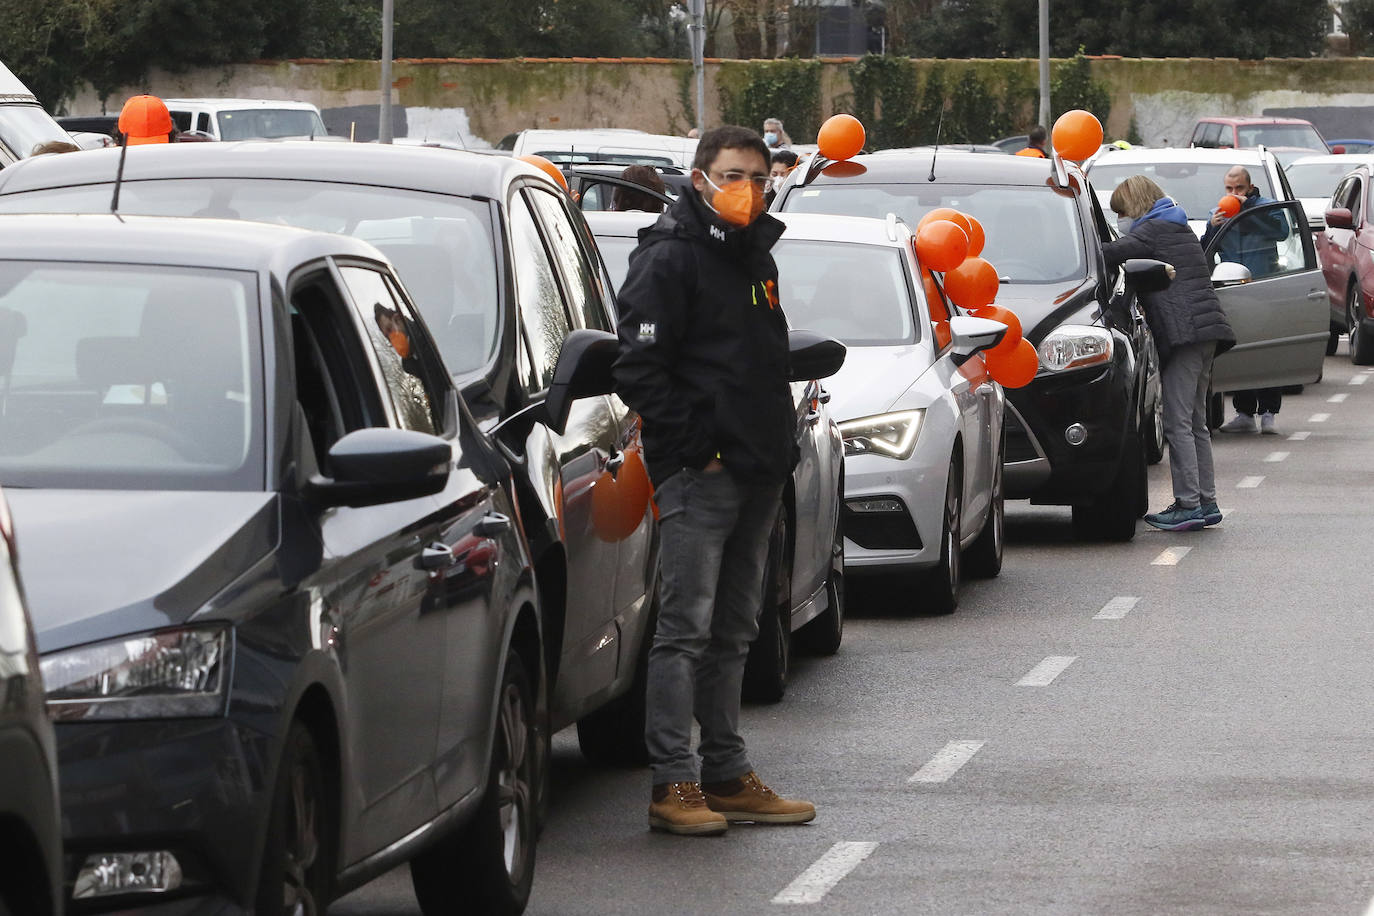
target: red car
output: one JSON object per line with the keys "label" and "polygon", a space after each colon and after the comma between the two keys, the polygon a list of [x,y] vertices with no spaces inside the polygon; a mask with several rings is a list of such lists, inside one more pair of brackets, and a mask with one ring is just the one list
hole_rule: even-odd
{"label": "red car", "polygon": [[1332,344],[1339,333],[1350,333],[1350,354],[1352,362],[1361,365],[1374,364],[1374,258],[1374,227],[1369,220],[1369,190],[1372,168],[1368,165],[1360,165],[1348,173],[1338,185],[1325,211],[1326,229],[1314,236],[1331,306]]}
{"label": "red car", "polygon": [[1275,117],[1211,117],[1198,119],[1188,145],[1201,148],[1252,148],[1260,146],[1310,150],[1323,153],[1330,152],[1327,143],[1311,122],[1302,119]]}

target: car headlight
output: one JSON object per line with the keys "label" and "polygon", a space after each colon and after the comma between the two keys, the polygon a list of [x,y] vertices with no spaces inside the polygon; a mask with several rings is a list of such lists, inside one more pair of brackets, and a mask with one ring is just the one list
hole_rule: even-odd
{"label": "car headlight", "polygon": [[846,454],[875,454],[898,459],[908,458],[912,454],[922,423],[924,411],[920,409],[894,412],[847,421],[837,424],[844,442]]}
{"label": "car headlight", "polygon": [[1076,325],[1061,325],[1044,338],[1037,349],[1042,366],[1052,372],[1060,372],[1110,362],[1113,354],[1113,341],[1110,333],[1100,328]]}
{"label": "car headlight", "polygon": [[57,652],[42,657],[40,662],[50,716],[56,720],[91,719],[146,719],[219,715],[222,711],[230,640],[228,627],[211,626],[149,632]]}

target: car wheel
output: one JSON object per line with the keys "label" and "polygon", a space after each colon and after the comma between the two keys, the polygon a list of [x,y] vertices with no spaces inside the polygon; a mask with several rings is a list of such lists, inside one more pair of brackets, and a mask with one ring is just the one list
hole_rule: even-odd
{"label": "car wheel", "polygon": [[472,820],[418,855],[411,863],[412,884],[421,910],[426,916],[460,913],[517,914],[523,911],[529,896],[534,872],[536,845],[535,813],[536,745],[533,692],[519,655],[509,649],[498,699],[497,718],[485,795]]}
{"label": "car wheel", "polygon": [[957,610],[962,574],[961,535],[962,491],[962,457],[957,451],[948,471],[940,547],[940,559],[937,566],[927,572],[922,604],[920,609],[932,614],[948,614]]}
{"label": "car wheel", "polygon": [[657,582],[651,585],[649,618],[639,655],[634,679],[628,691],[578,720],[577,733],[580,750],[587,760],[598,765],[623,767],[641,767],[650,763],[645,737],[648,656],[653,640],[657,618]]}
{"label": "car wheel", "polygon": [[796,632],[795,636],[801,647],[814,654],[828,656],[836,654],[842,642],[845,614],[845,589],[843,569],[843,536],[837,518],[832,557],[832,568],[825,585],[827,609]]}
{"label": "car wheel", "polygon": [[790,620],[791,614],[791,569],[787,555],[788,525],[786,509],[780,506],[771,537],[768,556],[765,566],[765,587],[763,607],[759,619],[759,633],[750,647],[743,679],[743,698],[753,702],[774,703],[780,701],[785,693],[790,664],[791,646]]}
{"label": "car wheel", "polygon": [[963,557],[964,567],[971,577],[992,578],[1000,574],[1003,560],[1005,528],[1004,511],[1003,463],[999,458],[995,462],[990,508],[982,530]]}
{"label": "car wheel", "polygon": [[313,736],[303,723],[293,722],[287,734],[274,788],[254,913],[288,916],[316,916],[324,913],[333,876],[332,855],[335,845],[335,814],[322,763]]}
{"label": "car wheel", "polygon": [[1347,294],[1347,318],[1349,329],[1349,358],[1354,365],[1374,365],[1374,339],[1362,330],[1362,311],[1358,284],[1352,283]]}
{"label": "car wheel", "polygon": [[1327,356],[1334,356],[1337,352],[1340,335],[1339,331],[1334,329],[1330,331],[1325,352]]}
{"label": "car wheel", "polygon": [[1075,535],[1081,539],[1124,542],[1134,538],[1137,519],[1141,516],[1148,497],[1148,485],[1143,452],[1135,434],[1128,438],[1116,473],[1107,491],[1091,503],[1077,504],[1072,507],[1072,519]]}
{"label": "car wheel", "polygon": [[1148,421],[1149,434],[1146,440],[1146,460],[1149,465],[1154,465],[1159,463],[1163,460],[1166,442],[1164,430],[1164,417],[1162,395],[1156,401]]}

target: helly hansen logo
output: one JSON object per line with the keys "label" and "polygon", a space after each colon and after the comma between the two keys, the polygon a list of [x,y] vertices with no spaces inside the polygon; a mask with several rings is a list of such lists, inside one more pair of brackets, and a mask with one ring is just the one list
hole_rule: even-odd
{"label": "helly hansen logo", "polygon": [[712,225],[708,227],[710,235],[720,241],[724,241],[726,236],[724,231],[716,226]]}
{"label": "helly hansen logo", "polygon": [[641,342],[654,342],[656,338],[656,324],[653,322],[642,322],[639,327],[638,340]]}

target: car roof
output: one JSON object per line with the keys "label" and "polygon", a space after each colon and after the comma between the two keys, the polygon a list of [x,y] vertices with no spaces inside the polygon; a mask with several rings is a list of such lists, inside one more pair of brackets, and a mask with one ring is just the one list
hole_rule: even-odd
{"label": "car roof", "polygon": [[48,214],[0,215],[0,260],[44,260],[149,264],[261,272],[267,270],[283,280],[297,265],[326,256],[350,256],[385,262],[385,257],[370,244],[350,237],[248,221],[177,217],[122,216],[111,214],[59,215]]}
{"label": "car roof", "polygon": [[[910,233],[905,225],[891,237],[888,230],[889,220],[879,218],[821,214],[780,212],[769,214],[786,224],[783,240],[811,240],[902,247]],[[596,237],[635,237],[640,229],[656,221],[659,214],[636,211],[617,212],[609,211],[591,211],[583,214]]]}
{"label": "car roof", "polygon": [[1050,160],[1027,157],[995,156],[986,154],[942,149],[936,155],[933,150],[891,151],[878,155],[859,156],[849,161],[864,168],[863,173],[855,175],[843,169],[840,177],[829,175],[824,169],[808,182],[808,187],[832,183],[866,184],[875,182],[894,183],[926,183],[931,170],[932,155],[935,155],[935,171],[938,182],[1013,185],[1044,185],[1051,171]]}
{"label": "car roof", "polygon": [[[380,144],[258,140],[214,143],[145,145],[133,148],[125,164],[124,180],[224,178],[324,181],[483,198],[499,198],[514,175],[533,177],[555,186],[545,173],[518,159],[453,150]],[[113,181],[120,149],[86,151],[79,155],[55,155],[31,158],[0,171],[0,195],[84,184],[103,184]]]}
{"label": "car roof", "polygon": [[1311,126],[1311,122],[1305,119],[1273,116],[1218,116],[1214,117],[1202,117],[1198,118],[1198,123],[1222,123],[1235,126],[1263,124],[1294,124]]}
{"label": "car roof", "polygon": [[255,99],[242,98],[169,98],[162,100],[169,108],[181,106],[194,106],[215,109],[271,108],[308,110],[318,110],[314,104],[293,100]]}
{"label": "car roof", "polygon": [[1247,165],[1259,165],[1263,159],[1261,152],[1254,148],[1228,149],[1191,148],[1160,148],[1124,150],[1106,149],[1091,161],[1089,169],[1099,164],[1164,163],[1201,163],[1210,162]]}
{"label": "car roof", "polygon": [[1374,153],[1354,154],[1320,154],[1297,157],[1285,167],[1290,170],[1296,166],[1303,165],[1332,164],[1338,165],[1345,164],[1352,169],[1361,165],[1369,165],[1374,164]]}

